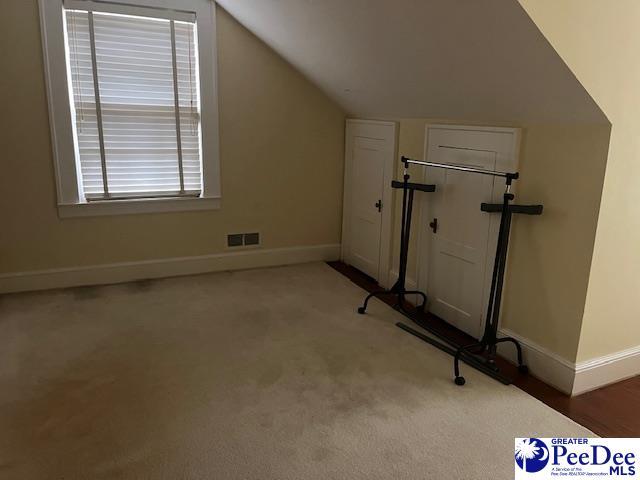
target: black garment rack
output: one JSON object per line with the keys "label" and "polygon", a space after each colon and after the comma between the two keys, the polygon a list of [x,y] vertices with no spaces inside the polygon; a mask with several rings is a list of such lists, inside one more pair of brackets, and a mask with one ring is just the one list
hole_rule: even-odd
{"label": "black garment rack", "polygon": [[[522,350],[518,341],[511,337],[498,338],[497,333],[512,214],[540,215],[543,209],[543,205],[515,205],[510,203],[515,198],[511,191],[512,182],[520,177],[518,173],[492,171],[462,166],[415,160],[402,155],[401,160],[404,165],[403,182],[393,181],[391,187],[403,190],[402,216],[399,269],[399,274],[396,282],[390,289],[372,292],[366,297],[362,306],[358,308],[358,313],[365,314],[370,298],[386,295],[396,295],[396,302],[394,308],[432,335],[432,337],[401,322],[395,323],[398,327],[454,357],[454,377],[456,385],[465,385],[465,379],[460,374],[459,362],[462,361],[493,378],[505,384],[511,383],[510,379],[501,373],[495,362],[498,343],[511,342],[516,346],[519,372],[528,373],[528,368],[523,363]],[[417,312],[423,312],[426,306],[427,298],[423,292],[406,289],[406,275],[413,203],[415,191],[432,192],[436,191],[436,186],[409,182],[410,176],[408,172],[410,164],[488,175],[505,178],[506,187],[501,204],[481,204],[481,211],[489,213],[500,213],[501,217],[488,306],[483,336],[479,341],[466,345],[459,345],[443,335],[431,326],[417,318],[415,314],[405,308],[405,295],[410,294],[418,294],[423,300],[416,308]]]}

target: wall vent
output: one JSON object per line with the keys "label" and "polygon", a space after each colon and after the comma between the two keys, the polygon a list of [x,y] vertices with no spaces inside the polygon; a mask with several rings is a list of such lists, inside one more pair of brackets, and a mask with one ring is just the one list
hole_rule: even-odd
{"label": "wall vent", "polygon": [[244,245],[249,246],[253,246],[258,245],[260,244],[260,240],[259,233],[245,233],[244,236]]}
{"label": "wall vent", "polygon": [[227,234],[227,247],[256,246],[260,245],[260,234],[256,232],[252,233]]}
{"label": "wall vent", "polygon": [[230,247],[238,247],[243,245],[243,234],[230,234],[228,235],[227,236],[227,246]]}

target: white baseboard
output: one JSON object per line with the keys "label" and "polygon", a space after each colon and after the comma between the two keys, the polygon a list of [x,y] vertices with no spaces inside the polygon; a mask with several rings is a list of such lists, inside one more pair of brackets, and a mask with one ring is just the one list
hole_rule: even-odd
{"label": "white baseboard", "polygon": [[319,261],[337,260],[340,256],[340,244],[336,244],[293,247],[271,249],[258,249],[199,256],[171,258],[78,267],[0,274],[0,293],[40,290],[56,288],[117,283],[145,279],[167,277],[211,272],[283,265]]}
{"label": "white baseboard", "polygon": [[[519,341],[523,350],[524,363],[529,367],[530,374],[550,385],[567,394],[572,394],[575,374],[575,364],[528,339],[521,336],[508,329],[499,329],[499,337],[511,337]],[[509,342],[499,344],[498,353],[503,357],[515,364],[517,363],[517,355],[515,346]]]}
{"label": "white baseboard", "polygon": [[578,395],[640,374],[640,345],[632,348],[604,356],[577,363],[575,369],[575,377],[572,395]]}
{"label": "white baseboard", "polygon": [[[576,363],[569,361],[525,338],[518,335],[507,329],[501,329],[499,332],[501,336],[510,336],[516,339],[521,343],[525,362],[529,367],[531,374],[548,384],[569,395],[576,396],[587,392],[640,374],[640,346],[635,347],[608,355]],[[517,358],[515,348],[508,344],[500,344],[499,354],[515,364]]]}

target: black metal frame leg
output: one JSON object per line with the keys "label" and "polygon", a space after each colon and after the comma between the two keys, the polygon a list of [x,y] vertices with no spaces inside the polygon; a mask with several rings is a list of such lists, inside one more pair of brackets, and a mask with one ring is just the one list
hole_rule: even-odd
{"label": "black metal frame leg", "polygon": [[522,348],[519,342],[515,339],[511,337],[503,337],[505,338],[500,338],[496,340],[496,344],[500,343],[509,342],[513,343],[515,345],[517,353],[518,369],[521,373],[528,373],[528,367],[524,364],[523,359]]}
{"label": "black metal frame leg", "polygon": [[364,301],[363,305],[357,309],[358,313],[362,314],[366,313],[367,306],[370,299],[381,295],[385,295],[394,294],[395,292],[388,291],[386,290],[382,290],[384,291],[380,291],[372,292],[368,294]]}
{"label": "black metal frame leg", "polygon": [[404,290],[403,295],[414,294],[418,295],[422,297],[422,303],[418,305],[416,305],[416,309],[421,312],[425,311],[427,301],[427,297],[423,292],[419,291],[405,291]]}
{"label": "black metal frame leg", "polygon": [[422,303],[416,306],[416,309],[421,312],[425,310],[427,299],[426,295],[422,292],[418,291],[404,291],[399,292],[392,290],[383,290],[370,293],[365,299],[362,306],[357,309],[358,313],[362,314],[366,313],[367,306],[370,299],[376,297],[384,295],[397,295],[398,299],[396,305],[404,310],[404,295],[409,294],[414,294],[422,296]]}
{"label": "black metal frame leg", "polygon": [[[482,363],[484,368],[498,372],[498,368],[495,362],[497,351],[497,344],[511,341],[517,348],[518,370],[523,373],[528,373],[528,368],[523,364],[522,349],[517,339],[509,337],[498,339],[497,334],[508,247],[512,213],[510,207],[510,201],[514,198],[508,187],[503,196],[499,231],[490,292],[484,332],[482,339],[479,343],[460,347],[454,357],[454,380],[457,385],[465,385],[465,379],[460,375],[459,362],[464,355],[473,355],[469,350],[476,347],[481,347],[481,353],[487,352],[486,356],[475,355],[472,361]],[[507,187],[511,184],[508,180]]]}

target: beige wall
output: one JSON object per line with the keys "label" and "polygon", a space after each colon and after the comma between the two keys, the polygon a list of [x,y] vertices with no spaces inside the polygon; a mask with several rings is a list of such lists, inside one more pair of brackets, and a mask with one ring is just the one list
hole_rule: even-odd
{"label": "beige wall", "polygon": [[[510,329],[570,361],[575,361],[577,351],[596,227],[610,128],[606,125],[531,125],[522,128],[520,167],[521,178],[517,183],[516,197],[518,203],[543,203],[545,210],[541,217],[516,216],[513,221],[509,260],[503,307],[502,326]],[[423,158],[425,127],[426,123],[448,123],[424,119],[400,120],[398,145],[399,155]],[[416,241],[417,231],[415,220],[419,218],[419,206],[415,214],[408,277],[416,279]],[[399,191],[396,195],[396,225],[399,224],[401,199]],[[393,251],[396,270],[399,226],[395,234]],[[401,178],[401,165],[398,164],[397,178]]]}
{"label": "beige wall", "polygon": [[534,21],[612,122],[612,133],[585,311],[578,355],[578,360],[582,361],[640,345],[640,305],[638,298],[640,291],[640,115],[640,63],[637,58],[640,47],[640,3],[636,0],[618,0],[611,2],[595,0],[519,0]]}
{"label": "beige wall", "polygon": [[0,162],[0,273],[183,256],[201,255],[223,251],[226,232],[260,230],[265,248],[339,243],[341,226],[344,118],[343,111],[291,67],[222,10],[218,10],[220,128],[223,207],[217,211],[155,214],[67,219],[58,219],[43,69],[37,0],[3,0],[0,21],[0,43],[3,65],[0,81]]}

